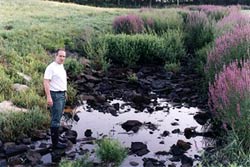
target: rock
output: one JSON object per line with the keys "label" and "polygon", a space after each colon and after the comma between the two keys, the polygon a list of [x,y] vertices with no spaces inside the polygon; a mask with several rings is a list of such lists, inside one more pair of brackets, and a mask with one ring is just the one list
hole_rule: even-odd
{"label": "rock", "polygon": [[41,156],[42,157],[40,153],[33,151],[29,151],[26,153],[26,157],[29,162],[30,162],[32,166],[35,166],[37,164],[39,164],[37,163],[41,160]]}
{"label": "rock", "polygon": [[182,155],[181,158],[181,162],[183,167],[192,167],[193,165],[193,159],[189,157],[185,156],[187,155]]}
{"label": "rock", "polygon": [[110,115],[117,116],[118,116],[117,111],[113,106],[109,106],[107,109],[107,112],[110,113],[112,114]]}
{"label": "rock", "polygon": [[136,120],[129,120],[127,121],[121,125],[123,129],[125,129],[127,132],[131,130],[136,133],[142,125],[142,123]]}
{"label": "rock", "polygon": [[144,95],[136,94],[132,97],[132,101],[137,105],[148,104],[150,104],[151,101],[149,97],[148,97]]}
{"label": "rock", "polygon": [[181,148],[174,144],[175,145],[172,145],[170,149],[170,153],[174,156],[176,156],[183,155],[185,152],[185,150],[181,149]]}
{"label": "rock", "polygon": [[12,143],[8,144],[9,143],[5,143],[4,146],[4,150],[7,157],[8,157],[20,154],[26,152],[28,149],[29,148],[25,145],[24,144],[16,145]]}
{"label": "rock", "polygon": [[119,103],[115,103],[114,105],[113,103],[114,108],[119,111],[120,105]]}
{"label": "rock", "polygon": [[31,138],[24,138],[23,140],[22,138],[22,143],[27,145],[32,143]]}
{"label": "rock", "polygon": [[170,132],[165,130],[161,135],[163,137],[165,137],[169,135],[170,133]]}
{"label": "rock", "polygon": [[69,130],[65,132],[65,138],[72,142],[74,144],[76,144],[77,132],[73,130]]}
{"label": "rock", "polygon": [[153,89],[162,89],[166,87],[168,83],[166,80],[153,80],[151,85]]}
{"label": "rock", "polygon": [[173,134],[180,133],[180,129],[174,129],[172,132]]}
{"label": "rock", "polygon": [[198,113],[194,116],[194,119],[201,125],[205,125],[207,121],[207,120],[211,118],[211,114],[209,112],[205,112],[205,113],[200,112]]}
{"label": "rock", "polygon": [[26,85],[21,84],[17,83],[15,83],[15,85],[14,83],[12,87],[15,91],[20,92],[25,91],[29,89],[30,88]]}
{"label": "rock", "polygon": [[195,129],[193,128],[185,128],[184,131],[184,135],[187,139],[191,139],[190,138],[195,136]]}
{"label": "rock", "polygon": [[8,160],[8,165],[11,166],[15,166],[16,167],[18,165],[23,163],[22,159],[26,157],[23,155],[19,155],[21,154],[18,155],[9,157]]}
{"label": "rock", "polygon": [[186,151],[191,148],[191,143],[190,142],[186,142],[182,140],[178,140],[177,142],[177,146],[183,150]]}
{"label": "rock", "polygon": [[83,77],[87,80],[88,84],[90,82],[96,83],[100,81],[101,80],[95,77],[90,75],[84,74]]}
{"label": "rock", "polygon": [[32,78],[29,76],[23,73],[19,72],[17,72],[17,74],[24,78],[26,81],[30,82]]}
{"label": "rock", "polygon": [[176,122],[172,122],[171,125],[174,126],[178,126],[180,124]]}
{"label": "rock", "polygon": [[91,129],[87,129],[84,134],[86,138],[87,137],[91,137],[92,133]]}
{"label": "rock", "polygon": [[130,147],[131,152],[139,156],[142,156],[148,153],[150,151],[147,149],[147,145],[141,142],[132,142],[131,145],[131,149]]}
{"label": "rock", "polygon": [[158,161],[157,159],[151,158],[143,158],[144,163],[143,164],[144,167],[165,167],[164,161]]}
{"label": "rock", "polygon": [[154,154],[156,155],[160,155],[164,156],[165,155],[169,155],[171,153],[164,151],[159,151]]}
{"label": "rock", "polygon": [[47,139],[48,138],[47,133],[45,130],[33,130],[32,135],[32,140],[38,140]]}
{"label": "rock", "polygon": [[140,164],[138,162],[132,161],[128,163],[132,166],[138,166]]}
{"label": "rock", "polygon": [[28,109],[21,108],[14,106],[12,102],[10,101],[4,101],[0,103],[0,112],[11,111],[21,111],[26,112],[27,110]]}

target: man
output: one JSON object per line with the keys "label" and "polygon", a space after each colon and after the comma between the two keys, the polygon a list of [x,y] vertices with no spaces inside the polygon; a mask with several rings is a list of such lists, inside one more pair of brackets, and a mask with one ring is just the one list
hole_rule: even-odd
{"label": "man", "polygon": [[43,82],[46,95],[47,99],[47,103],[50,108],[51,116],[51,123],[50,127],[51,131],[51,136],[52,144],[53,148],[57,149],[61,149],[66,148],[66,144],[62,143],[59,142],[59,132],[60,122],[63,112],[65,104],[66,99],[67,83],[67,77],[66,72],[63,65],[66,57],[66,51],[63,49],[58,49],[56,53],[54,62],[48,65],[45,71],[44,76],[44,82]]}

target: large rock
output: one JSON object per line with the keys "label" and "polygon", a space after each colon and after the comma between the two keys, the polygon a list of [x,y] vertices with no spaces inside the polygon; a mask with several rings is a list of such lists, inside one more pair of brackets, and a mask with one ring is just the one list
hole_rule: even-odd
{"label": "large rock", "polygon": [[15,107],[11,101],[4,101],[0,103],[0,112],[9,111],[22,111],[26,112],[28,110],[26,109],[17,107],[16,105]]}
{"label": "large rock", "polygon": [[131,149],[130,147],[131,152],[139,156],[142,156],[148,153],[149,151],[146,144],[145,144],[141,142],[132,142],[131,145]]}
{"label": "large rock", "polygon": [[14,83],[12,87],[15,91],[20,92],[22,92],[27,90],[30,88],[26,85],[20,84],[19,83],[15,83],[15,85]]}
{"label": "large rock", "polygon": [[121,125],[123,129],[125,129],[127,132],[131,130],[136,133],[142,125],[142,123],[136,120],[129,120],[127,121]]}
{"label": "large rock", "polygon": [[29,82],[33,79],[31,77],[23,73],[19,72],[17,72],[18,75],[22,77],[27,81]]}

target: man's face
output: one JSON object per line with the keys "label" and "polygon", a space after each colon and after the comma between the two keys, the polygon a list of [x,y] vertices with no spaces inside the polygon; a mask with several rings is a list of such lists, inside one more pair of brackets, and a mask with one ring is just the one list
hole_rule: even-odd
{"label": "man's face", "polygon": [[64,64],[64,63],[66,56],[66,52],[65,51],[61,51],[61,50],[57,52],[55,60],[58,64]]}

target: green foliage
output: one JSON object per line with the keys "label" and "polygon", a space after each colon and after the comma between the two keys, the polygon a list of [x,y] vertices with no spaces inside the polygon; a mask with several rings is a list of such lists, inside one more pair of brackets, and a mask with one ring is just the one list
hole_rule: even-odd
{"label": "green foliage", "polygon": [[186,52],[185,53],[184,39],[183,34],[180,30],[176,29],[178,30],[170,30],[161,35],[164,39],[165,52],[166,54],[164,60],[169,62],[172,63],[177,63],[184,57]]}
{"label": "green foliage", "polygon": [[245,151],[243,144],[242,146],[242,141],[240,137],[233,131],[232,131],[230,132],[229,132],[225,139],[227,144],[222,147],[217,147],[214,151],[210,153],[208,152],[204,152],[203,159],[202,163],[198,166],[213,167],[221,167],[225,166],[230,167],[246,167],[250,166],[250,154],[249,150]]}
{"label": "green foliage", "polygon": [[83,63],[82,65],[80,61],[75,58],[67,58],[64,65],[65,66],[65,70],[67,71],[68,76],[72,77],[76,77],[81,73],[84,68]]}
{"label": "green foliage", "polygon": [[194,67],[194,68],[196,72],[197,73],[203,75],[201,76],[205,76],[204,71],[204,69],[205,67],[208,54],[211,49],[212,48],[211,43],[207,45],[196,51],[193,57],[192,58],[191,62]]}
{"label": "green foliage", "polygon": [[186,19],[184,31],[185,33],[185,40],[184,38],[185,44],[189,53],[193,54],[198,50],[210,43],[214,41],[215,35],[214,36],[215,30],[213,24],[211,21],[209,21],[205,13],[201,12],[193,12],[189,14],[188,14]]}
{"label": "green foliage", "polygon": [[34,106],[38,106],[42,108],[45,108],[46,104],[45,98],[43,98],[37,94],[37,92],[32,89],[27,89],[29,90],[14,93],[12,98],[11,99],[13,103],[14,104],[19,107],[27,108],[30,109],[34,107]]}
{"label": "green foliage", "polygon": [[182,28],[183,24],[183,20],[177,9],[151,9],[147,10],[144,10],[140,13],[139,14],[142,18],[144,22],[144,26],[145,26],[147,32],[153,32],[160,35],[161,34],[169,30],[183,29]]}
{"label": "green foliage", "polygon": [[144,63],[158,63],[162,64],[166,61],[171,62],[178,62],[185,53],[183,42],[183,38],[182,33],[178,30],[169,30],[160,37],[156,35],[151,34],[147,34],[141,35],[142,34],[131,35],[121,34],[117,35],[109,34],[99,39],[99,41],[105,41],[108,47],[107,52],[107,57],[114,63],[122,64],[128,66],[133,66],[137,64]]}
{"label": "green foliage", "polygon": [[5,99],[9,99],[11,95],[12,90],[12,86],[13,82],[11,81],[9,77],[5,72],[4,67],[0,65],[0,91],[1,101]]}
{"label": "green foliage", "polygon": [[67,160],[63,160],[59,163],[59,167],[94,167],[93,163],[92,163],[87,160],[87,156],[83,157],[85,158],[78,159],[74,161]]}
{"label": "green foliage", "polygon": [[165,63],[164,68],[168,71],[170,71],[176,73],[180,71],[180,63]]}
{"label": "green foliage", "polygon": [[138,77],[137,77],[136,73],[131,73],[131,74],[127,76],[129,82],[133,83],[138,81]]}
{"label": "green foliage", "polygon": [[10,112],[12,111],[4,112],[0,112],[0,139],[4,141],[14,141],[20,137],[25,135],[32,136],[32,130],[36,130],[47,129],[49,126],[49,112],[45,113],[45,112],[38,108],[33,108],[32,110],[25,112]]}
{"label": "green foliage", "polygon": [[72,105],[76,104],[76,100],[77,90],[76,90],[74,85],[71,83],[69,85],[68,83],[67,92],[67,97],[66,104],[71,106]]}
{"label": "green foliage", "polygon": [[127,155],[127,150],[121,146],[121,145],[118,140],[111,139],[107,138],[104,138],[98,142],[98,146],[99,146],[96,151],[97,156],[105,163],[110,164],[112,164],[113,167],[118,167],[122,162]]}
{"label": "green foliage", "polygon": [[105,40],[99,40],[99,38],[93,37],[91,41],[90,39],[85,46],[84,48],[86,53],[88,57],[91,61],[91,66],[96,70],[101,70],[106,72],[108,69],[110,65],[109,61],[107,57],[107,44]]}

